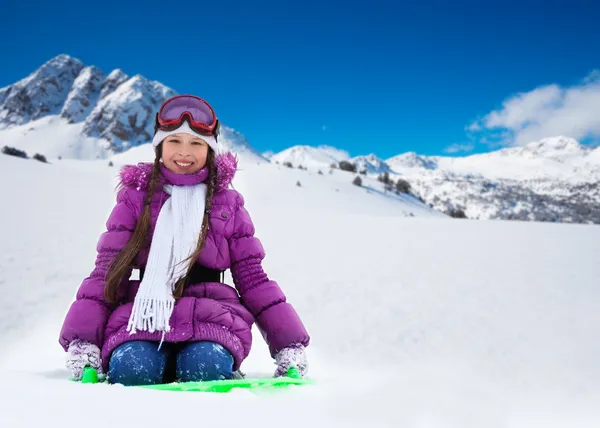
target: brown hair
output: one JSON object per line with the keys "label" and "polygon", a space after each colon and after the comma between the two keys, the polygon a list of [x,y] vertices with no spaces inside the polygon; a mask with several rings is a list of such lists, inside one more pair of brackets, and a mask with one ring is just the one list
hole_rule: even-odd
{"label": "brown hair", "polygon": [[[153,167],[143,210],[137,222],[133,235],[111,264],[105,278],[105,285],[104,294],[107,302],[114,305],[118,304],[118,289],[123,279],[129,272],[135,259],[139,252],[146,244],[149,235],[151,214],[150,209],[150,203],[160,177],[160,159],[162,155],[162,143],[156,147]],[[214,151],[209,147],[207,159],[207,165],[209,169],[209,174],[207,182],[206,208],[203,218],[201,231],[196,248],[192,255],[182,262],[190,261],[186,274],[189,274],[203,247],[207,236],[210,210],[215,187],[217,173],[214,162]],[[185,283],[185,277],[177,282],[173,295],[176,299],[181,297]]]}

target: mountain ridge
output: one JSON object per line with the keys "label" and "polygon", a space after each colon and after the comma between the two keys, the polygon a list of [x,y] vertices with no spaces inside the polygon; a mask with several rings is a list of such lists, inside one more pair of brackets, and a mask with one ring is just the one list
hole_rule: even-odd
{"label": "mountain ridge", "polygon": [[[351,157],[348,152],[332,145],[310,146],[292,146],[278,153],[258,153],[241,133],[224,124],[219,142],[254,163],[271,162],[324,173],[343,161],[356,164],[356,173],[376,176],[386,173],[395,181],[401,179],[410,183],[410,191],[431,207],[446,213],[464,211],[469,218],[492,219],[511,219],[589,223],[600,223],[600,147],[585,146],[567,136],[550,137],[518,147],[508,147],[485,153],[460,156],[424,156],[412,151],[381,160],[375,153]],[[43,154],[51,158],[66,157],[85,159],[109,158],[140,146],[138,153],[152,157],[152,151],[146,148],[153,133],[153,116],[165,99],[176,94],[175,90],[138,74],[131,76],[118,68],[107,74],[93,65],[87,65],[64,53],[48,61],[28,76],[11,85],[0,89],[0,143]]]}

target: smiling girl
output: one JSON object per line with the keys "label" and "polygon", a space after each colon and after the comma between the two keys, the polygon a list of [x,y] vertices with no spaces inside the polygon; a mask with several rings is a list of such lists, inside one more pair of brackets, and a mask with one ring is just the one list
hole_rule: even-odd
{"label": "smiling girl", "polygon": [[[233,378],[250,351],[252,342],[251,326],[256,323],[277,365],[274,376],[283,376],[293,364],[304,377],[308,369],[305,348],[309,343],[309,336],[298,315],[276,282],[268,278],[261,265],[265,253],[240,193],[229,188],[237,167],[237,159],[219,143],[219,122],[211,106],[201,98],[182,94],[165,101],[156,116],[153,143],[155,162],[125,166],[121,171],[117,202],[106,223],[107,230],[99,237],[95,269],[82,283],[64,321],[59,341],[67,353],[67,366],[76,380],[81,378],[84,367],[89,366],[107,374],[107,382],[133,385],[225,379]],[[230,269],[235,288],[222,282],[223,271]],[[140,280],[129,280],[134,267],[140,270]]]}

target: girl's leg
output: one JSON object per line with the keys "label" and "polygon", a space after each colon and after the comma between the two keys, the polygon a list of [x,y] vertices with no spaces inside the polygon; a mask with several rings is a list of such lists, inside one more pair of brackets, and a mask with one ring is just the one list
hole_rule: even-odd
{"label": "girl's leg", "polygon": [[165,368],[168,356],[168,351],[164,343],[159,352],[157,342],[145,341],[131,341],[122,344],[115,349],[110,358],[107,379],[109,383],[118,383],[126,386],[155,384],[162,383]]}
{"label": "girl's leg", "polygon": [[178,353],[176,364],[177,376],[180,382],[203,381],[229,379],[233,378],[233,355],[218,343],[207,341],[187,343]]}

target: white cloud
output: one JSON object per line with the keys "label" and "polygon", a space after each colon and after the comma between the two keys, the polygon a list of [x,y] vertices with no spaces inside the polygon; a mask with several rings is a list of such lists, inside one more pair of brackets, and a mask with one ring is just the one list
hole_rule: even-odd
{"label": "white cloud", "polygon": [[523,145],[544,138],[560,135],[564,135],[581,140],[587,138],[600,139],[600,70],[595,70],[578,84],[566,88],[555,84],[539,87],[529,92],[516,94],[504,101],[501,109],[490,112],[481,119],[469,125],[466,129],[480,140],[484,135],[491,141],[495,140],[506,145]]}

